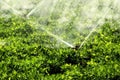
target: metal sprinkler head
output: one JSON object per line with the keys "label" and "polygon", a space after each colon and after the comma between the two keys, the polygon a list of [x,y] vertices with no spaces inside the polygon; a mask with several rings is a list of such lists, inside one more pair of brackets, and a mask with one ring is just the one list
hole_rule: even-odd
{"label": "metal sprinkler head", "polygon": [[80,48],[80,45],[78,44],[73,47],[72,48],[72,49],[77,50]]}

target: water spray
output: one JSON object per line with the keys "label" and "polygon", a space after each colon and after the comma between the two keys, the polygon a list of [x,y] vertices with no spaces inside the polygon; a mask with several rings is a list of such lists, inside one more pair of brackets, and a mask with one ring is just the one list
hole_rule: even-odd
{"label": "water spray", "polygon": [[21,13],[12,7],[4,1],[1,0],[1,3],[5,4],[7,6],[11,9],[12,9],[13,13],[16,14],[21,14]]}
{"label": "water spray", "polygon": [[[43,30],[48,33],[48,34],[61,42],[70,47],[71,47],[71,48],[76,50],[81,48],[92,34],[100,24],[101,22],[106,16],[109,12],[110,10],[110,8],[106,8],[105,13],[97,22],[96,26],[95,24],[94,27],[92,29],[87,35],[84,40],[84,42],[83,40],[81,44],[78,44],[74,46],[71,44],[63,40],[63,39],[56,35],[52,33],[44,28],[40,28]],[[50,13],[48,14],[47,15],[48,16],[51,15],[51,14],[54,10],[55,6],[58,1],[59,0],[53,0],[55,1],[50,0],[48,1],[48,5],[46,6],[46,1],[45,0],[41,0],[27,15],[25,16],[28,18],[33,14],[38,11],[40,10],[43,11],[42,10],[44,11],[40,13],[40,14],[38,13],[40,16],[41,17],[47,16],[46,15],[44,15],[44,13]],[[72,1],[73,0],[69,1],[69,2],[67,6],[65,6],[65,8],[62,12],[61,17],[63,17],[67,15],[65,12],[65,11],[69,11],[69,7],[70,8],[72,4],[71,5]],[[13,10],[13,13],[21,14],[19,12],[9,5],[4,1],[1,2],[3,3],[9,7],[9,8]],[[47,7],[48,9],[48,11],[46,11],[46,9]],[[44,16],[43,16],[40,15],[43,13]],[[77,3],[79,0],[76,0]],[[115,0],[116,2],[118,1],[116,0]],[[41,8],[44,7],[45,7],[45,8]]]}
{"label": "water spray", "polygon": [[[72,48],[73,48],[75,47],[71,44],[65,41],[56,35],[52,33],[51,32],[46,30],[45,28],[41,27],[40,27],[42,30],[46,32],[51,36],[55,38],[61,42]],[[42,1],[38,3],[38,5],[29,12],[26,17],[28,18],[36,11],[38,7],[44,3],[45,3],[44,0],[42,0]],[[55,6],[55,5],[55,4],[51,6],[53,6],[51,12],[52,12]],[[55,3],[59,0],[57,0],[52,3]]]}
{"label": "water spray", "polygon": [[85,43],[91,35],[96,29],[100,24],[100,23],[104,18],[105,20],[105,18],[109,12],[110,10],[110,8],[109,8],[104,11],[106,11],[104,15],[103,15],[101,19],[100,18],[98,22],[88,35],[86,36],[84,40],[80,45],[76,45],[74,48],[75,50],[76,48],[76,50],[81,48]]}
{"label": "water spray", "polygon": [[[46,15],[44,14],[46,12],[42,11],[42,10],[46,10],[49,11],[49,9],[48,8],[51,8],[49,13],[51,13],[54,10],[54,7],[55,7],[56,3],[58,0],[54,0],[54,1],[53,0],[50,0],[48,1],[49,4],[47,6],[43,6],[46,5],[46,1],[44,0],[41,1],[37,4],[38,5],[33,8],[26,16],[28,19],[34,12],[37,11],[37,9],[39,9],[39,7],[41,7],[41,6],[45,8],[41,8],[41,13],[43,13],[43,15]],[[51,3],[52,5],[50,5]],[[45,4],[43,5],[43,4]],[[51,7],[52,7],[52,8]],[[44,12],[44,13],[43,12]]]}
{"label": "water spray", "polygon": [[71,44],[65,41],[59,37],[48,31],[42,27],[39,27],[50,35],[63,43],[72,48],[73,48],[75,47]]}
{"label": "water spray", "polygon": [[43,1],[40,1],[36,7],[35,7],[28,13],[26,17],[29,18],[29,15],[30,17],[32,13],[33,14],[37,9],[44,1],[45,0],[41,0]]}
{"label": "water spray", "polygon": [[[74,16],[74,13],[76,11],[78,11],[78,13],[75,13],[75,14],[79,14],[79,13],[80,12],[76,9],[78,7],[75,7],[80,5],[79,4],[83,7],[79,7],[81,8],[81,12],[82,12],[81,14],[84,14],[84,12],[88,14],[89,14],[91,20],[92,17],[92,19],[90,24],[90,26],[92,22],[96,16],[94,16],[94,9],[93,11],[93,15],[92,12],[90,16],[89,12],[88,8],[89,10],[92,4],[94,8],[94,5],[97,5],[98,7],[98,3],[95,0],[91,1],[88,0],[84,1],[86,0],[69,0],[71,1],[63,0],[64,1],[60,0],[48,0],[47,2],[44,0],[40,0],[40,2],[35,6],[31,10],[26,16],[28,19],[30,16],[34,16],[35,14],[35,17],[37,12],[38,15],[36,16],[40,16],[36,18],[38,20],[37,18],[41,17],[45,18],[43,17],[49,17],[53,12],[54,14],[54,10],[56,10],[55,11],[56,14],[57,10],[54,9],[56,9],[58,9],[58,12],[59,14],[60,12],[60,17],[57,19],[59,23],[61,20],[62,19],[63,21],[61,22],[65,22],[63,19],[66,19],[66,22],[67,24],[67,21],[70,21],[72,15],[73,18]],[[65,40],[70,38],[68,38],[64,39],[64,38],[61,37],[61,38],[58,36],[49,31],[44,27],[45,28],[41,27],[41,29],[44,31],[48,33],[48,35],[52,36],[53,37],[66,45],[71,48],[76,50],[81,48],[89,38],[96,29],[99,25],[100,26],[102,21],[107,15],[110,11],[110,8],[108,7],[105,9],[103,9],[103,12],[106,13],[102,16],[98,14],[100,16],[99,19],[97,18],[98,20],[95,25],[92,25],[95,27],[91,27],[93,28],[89,30],[91,30],[88,34],[87,32],[87,36],[83,37],[85,38],[81,43],[81,44],[74,45],[67,42],[69,40]],[[17,11],[15,7],[10,5],[5,1],[1,0],[1,1],[4,5],[8,6],[8,9],[10,9],[12,13],[21,15],[20,11],[18,9]],[[86,14],[82,16],[83,19],[79,19],[81,18],[81,15],[77,15],[77,18],[75,15],[76,20],[77,19],[76,21],[81,21],[79,20],[83,21],[83,25],[85,20],[85,23],[87,23],[86,19],[88,19],[88,17],[86,17]],[[114,0],[114,6],[116,6],[116,3],[119,3],[119,0]],[[76,35],[75,37],[76,39],[80,38],[78,36],[80,35],[77,35],[77,38],[76,38]],[[86,27],[88,26],[84,25],[82,26]],[[70,34],[72,35],[72,33],[70,30]],[[80,2],[84,4],[82,4],[78,3]],[[70,36],[66,35],[66,37],[68,37]],[[71,38],[72,39],[74,40],[74,38],[69,37]],[[107,5],[105,1],[104,3]],[[66,13],[70,13],[70,15],[68,14]],[[104,8],[104,7],[103,5],[102,8]],[[80,29],[82,29],[81,26]],[[63,23],[60,23],[60,25],[61,24]],[[73,43],[72,41],[70,42]],[[88,2],[87,2],[86,1],[89,1]],[[87,4],[88,3],[88,7]],[[75,4],[76,6],[74,6]],[[74,8],[75,10],[74,12]],[[82,11],[83,8],[83,12]],[[73,14],[72,13],[73,10]],[[108,4],[109,6],[109,3]],[[62,29],[62,26],[61,27]],[[74,31],[73,32],[74,34]]]}

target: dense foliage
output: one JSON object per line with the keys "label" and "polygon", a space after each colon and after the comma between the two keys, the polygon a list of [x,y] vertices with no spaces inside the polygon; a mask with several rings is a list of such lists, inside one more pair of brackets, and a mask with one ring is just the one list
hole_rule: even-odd
{"label": "dense foliage", "polygon": [[53,37],[50,36],[45,32],[39,30],[34,27],[34,24],[32,24],[32,20],[27,20],[23,18],[17,17],[13,16],[15,17],[5,18],[0,18],[0,79],[3,80],[50,80],[48,79],[55,80],[119,80],[120,78],[120,25],[119,21],[111,20],[106,20],[105,24],[96,29],[99,29],[93,33],[89,39],[81,49],[76,50],[69,48],[49,48],[44,45],[48,43],[52,45],[55,44],[48,39]]}

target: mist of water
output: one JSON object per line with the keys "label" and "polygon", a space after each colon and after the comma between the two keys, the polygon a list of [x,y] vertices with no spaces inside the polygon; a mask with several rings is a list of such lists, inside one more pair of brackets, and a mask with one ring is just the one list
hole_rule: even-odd
{"label": "mist of water", "polygon": [[79,48],[81,48],[85,43],[88,38],[89,40],[89,38],[98,26],[100,26],[102,21],[103,21],[103,18],[104,20],[107,14],[108,14],[110,9],[107,9],[105,13],[102,17],[94,27],[90,32],[85,38],[83,42],[81,43]]}
{"label": "mist of water", "polygon": [[[112,5],[111,6],[109,2],[108,6],[107,4],[106,7],[102,13],[102,16],[96,24],[95,26],[94,24],[94,27],[90,32],[85,38],[83,42],[81,43],[79,48],[81,48],[89,38],[96,29],[98,26],[102,25],[102,24],[104,20],[104,19],[109,17],[109,18],[114,18],[110,16],[112,16],[114,15],[110,13],[111,9],[112,8],[117,5],[118,0],[115,0],[114,4]],[[107,17],[107,16],[108,16],[108,17]]]}
{"label": "mist of water", "polygon": [[[29,17],[33,14],[37,12],[39,13],[39,17],[43,17],[50,16],[54,10],[55,7],[58,1],[59,0],[53,0],[55,1],[51,0],[48,0],[47,2],[44,0],[40,1],[42,2],[38,2],[40,3],[27,14],[27,17]],[[61,38],[59,37],[61,36],[58,36],[49,31],[45,28],[40,28],[43,30],[48,33],[48,34],[56,39],[60,42],[61,42],[70,47],[75,47],[73,45],[66,41],[65,41]]]}
{"label": "mist of water", "polygon": [[54,6],[55,6],[58,0],[46,0],[48,1],[43,0],[39,2],[37,6],[32,9],[27,15],[27,17],[31,16],[33,14],[37,14],[35,13],[39,14],[39,17],[46,16],[50,15],[53,10],[54,10]]}
{"label": "mist of water", "polygon": [[[27,18],[33,17],[36,19],[34,23],[38,22],[39,24],[37,25],[42,25],[41,29],[46,32],[51,36],[58,40],[58,43],[55,44],[59,44],[59,42],[60,42],[70,47],[74,47],[75,44],[78,43],[80,44],[80,48],[84,45],[92,34],[92,33],[98,29],[96,28],[100,26],[105,23],[105,19],[111,19],[113,18],[117,20],[120,16],[119,17],[120,12],[119,8],[120,2],[119,0],[46,0],[48,1],[42,0],[37,0],[37,2],[33,5],[32,3],[35,1],[25,0],[25,2],[21,0],[14,0],[11,2],[10,0],[9,0],[2,1],[2,4],[7,5],[10,9],[12,13],[20,15],[24,13],[25,13]],[[23,12],[19,11],[21,10],[25,11]],[[8,3],[12,2],[11,3],[11,4]],[[23,4],[23,6],[20,5]],[[42,17],[43,21],[41,19]],[[22,4],[17,4],[20,3]]]}
{"label": "mist of water", "polygon": [[[66,45],[71,46],[67,44],[68,42],[73,43],[80,40],[80,48],[84,45],[87,40],[92,34],[96,29],[97,27],[102,25],[104,23],[104,19],[106,18],[110,19],[113,18],[113,14],[111,12],[111,7],[113,7],[117,4],[116,3],[112,4],[113,0],[109,1],[110,0],[103,1],[105,0],[91,0],[93,1],[85,0],[69,0],[71,1],[65,0],[53,2],[52,0],[47,1],[49,2],[43,1],[42,1],[26,16],[28,16],[33,15],[31,16],[38,15],[40,17],[44,17],[48,16],[48,17],[53,14],[55,15],[54,20],[55,20],[59,23],[57,23],[57,27],[54,26],[46,26],[44,27],[44,31],[45,31],[52,36],[62,42]],[[50,30],[49,30],[49,28],[53,28],[54,29]],[[81,39],[80,35],[84,37]],[[66,32],[66,30],[69,30],[69,32]],[[49,6],[44,6],[47,4]],[[71,24],[72,22],[72,25],[68,25]],[[68,29],[73,28],[70,30]],[[58,30],[57,31],[57,32],[54,31]],[[52,32],[54,33],[49,33]],[[37,20],[39,20],[38,18]],[[52,27],[56,27],[54,28]],[[71,47],[73,47],[72,45]],[[59,15],[56,15],[57,14]],[[66,26],[67,25],[69,26]],[[66,28],[67,27],[69,28]],[[57,35],[54,35],[55,34]],[[66,37],[63,37],[64,36]]]}
{"label": "mist of water", "polygon": [[58,36],[57,36],[54,34],[48,31],[42,27],[40,28],[49,34],[49,35],[55,38],[66,45],[72,48],[75,47],[73,45],[65,41]]}
{"label": "mist of water", "polygon": [[[5,12],[2,14],[4,14],[8,15],[12,13],[13,14],[19,16],[25,16],[34,6],[35,8],[35,6],[38,2],[38,0],[37,1],[35,0],[0,0],[0,5],[1,3],[0,8],[1,6],[1,11]],[[8,13],[5,13],[6,12]]]}
{"label": "mist of water", "polygon": [[6,6],[2,9],[5,9],[7,6],[10,10],[11,8],[11,12],[16,15],[17,14],[21,14],[21,13],[12,7],[8,4],[2,0],[0,2],[4,5]]}

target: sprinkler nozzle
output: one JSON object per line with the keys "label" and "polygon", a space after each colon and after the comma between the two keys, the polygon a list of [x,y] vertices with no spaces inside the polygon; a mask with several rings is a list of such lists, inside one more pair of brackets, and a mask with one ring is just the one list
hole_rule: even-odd
{"label": "sprinkler nozzle", "polygon": [[80,46],[80,45],[76,45],[71,49],[78,50]]}

